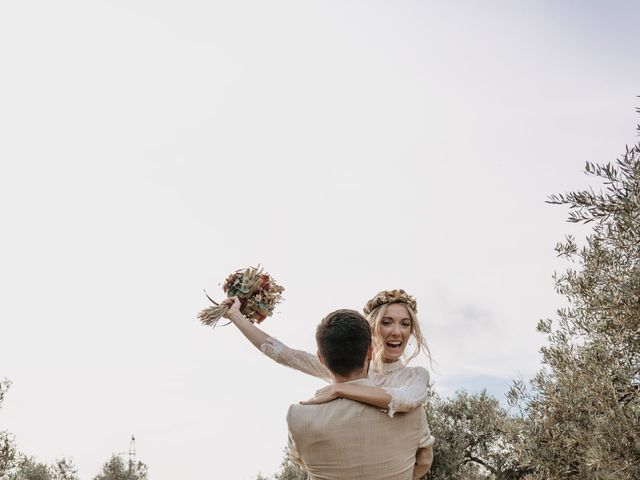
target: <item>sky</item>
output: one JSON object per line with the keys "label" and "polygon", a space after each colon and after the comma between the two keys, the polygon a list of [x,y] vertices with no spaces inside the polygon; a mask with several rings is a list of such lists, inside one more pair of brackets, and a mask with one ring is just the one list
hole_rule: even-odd
{"label": "sky", "polygon": [[[151,480],[220,478],[245,480],[276,472],[286,443],[285,415],[289,404],[311,397],[322,382],[271,362],[249,344],[233,326],[211,330],[199,324],[196,313],[208,305],[203,290],[221,299],[221,282],[234,270],[259,263],[285,287],[285,300],[262,327],[290,346],[314,352],[314,328],[323,316],[335,308],[360,308],[380,289],[403,288],[418,299],[418,315],[433,355],[432,387],[442,395],[486,389],[502,400],[513,378],[529,379],[540,367],[538,319],[552,317],[564,300],[554,292],[552,274],[567,267],[552,250],[570,232],[582,239],[589,230],[566,224],[567,209],[545,203],[548,195],[598,184],[583,174],[584,162],[612,162],[636,137],[640,89],[639,32],[640,4],[630,1],[533,2],[337,1],[63,1],[0,2],[0,290],[0,375],[14,382],[0,411],[0,428],[12,432],[20,450],[48,463],[62,456],[72,457],[83,480],[93,478],[112,453],[125,452],[135,433],[138,459],[148,464]],[[412,365],[429,365],[423,356]]]}

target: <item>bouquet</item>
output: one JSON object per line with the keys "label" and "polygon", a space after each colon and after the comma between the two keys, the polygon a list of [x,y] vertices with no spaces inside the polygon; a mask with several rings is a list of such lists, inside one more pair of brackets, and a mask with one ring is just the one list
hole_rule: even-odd
{"label": "bouquet", "polygon": [[[222,287],[227,297],[238,296],[240,303],[240,312],[253,323],[260,323],[267,317],[272,315],[275,307],[282,299],[283,287],[277,284],[271,276],[264,272],[262,268],[258,266],[236,271],[227,277]],[[228,311],[230,306],[225,303],[217,303],[207,295],[207,297],[214,305],[202,310],[197,316],[204,325],[215,327],[222,316]]]}

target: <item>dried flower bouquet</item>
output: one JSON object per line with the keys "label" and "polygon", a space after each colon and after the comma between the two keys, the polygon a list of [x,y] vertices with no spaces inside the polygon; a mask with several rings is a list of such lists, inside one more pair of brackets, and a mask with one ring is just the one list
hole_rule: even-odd
{"label": "dried flower bouquet", "polygon": [[[259,266],[239,270],[228,276],[223,285],[223,290],[229,297],[238,296],[241,305],[240,309],[241,313],[252,322],[260,323],[267,317],[272,315],[275,307],[282,299],[283,287],[277,284],[273,278]],[[230,306],[225,303],[217,303],[207,295],[207,297],[214,305],[202,310],[197,316],[204,325],[215,327],[220,319],[228,310]]]}

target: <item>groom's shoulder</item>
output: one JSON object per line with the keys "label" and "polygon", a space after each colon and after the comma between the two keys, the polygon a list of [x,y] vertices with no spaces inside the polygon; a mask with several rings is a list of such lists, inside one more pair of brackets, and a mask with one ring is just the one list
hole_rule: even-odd
{"label": "groom's shoulder", "polygon": [[290,420],[302,406],[302,405],[297,403],[295,404],[291,404],[288,409],[287,414],[287,421],[289,422]]}
{"label": "groom's shoulder", "polygon": [[320,415],[317,410],[319,405],[304,405],[297,403],[289,406],[286,419],[288,425],[290,430],[305,430],[314,417],[318,417]]}
{"label": "groom's shoulder", "polygon": [[322,404],[307,404],[295,403],[290,405],[287,414],[287,421],[294,419],[307,418],[312,417],[318,415],[320,411],[326,410],[328,405],[333,402],[330,402]]}
{"label": "groom's shoulder", "polygon": [[287,422],[291,421],[295,419],[307,418],[315,415],[318,409],[322,405],[304,405],[299,403],[295,403],[290,405],[287,414]]}

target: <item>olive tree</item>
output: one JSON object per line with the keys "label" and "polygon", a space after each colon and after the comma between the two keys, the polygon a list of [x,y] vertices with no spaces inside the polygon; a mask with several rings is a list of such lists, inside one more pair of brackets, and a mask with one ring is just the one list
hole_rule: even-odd
{"label": "olive tree", "polygon": [[[283,459],[278,472],[273,476],[274,480],[306,480],[309,478],[307,472],[296,464],[292,460],[287,449],[285,448]],[[267,478],[260,474],[259,474],[256,480],[268,480]]]}
{"label": "olive tree", "polygon": [[[18,457],[13,437],[9,432],[2,430],[0,432],[0,479],[4,479],[8,474],[14,470],[17,465]],[[2,406],[6,394],[11,384],[11,383],[8,379],[0,380],[0,407]]]}
{"label": "olive tree", "polygon": [[104,465],[100,473],[95,476],[93,480],[148,480],[148,469],[146,465],[140,461],[136,462],[130,461],[126,463],[118,456],[114,454]]}
{"label": "olive tree", "polygon": [[521,408],[524,421],[517,437],[521,461],[532,469],[532,479],[640,479],[640,144],[626,148],[622,156],[613,163],[601,164],[586,163],[586,173],[602,182],[599,190],[592,188],[550,196],[549,203],[569,207],[569,222],[589,224],[592,230],[581,245],[570,235],[556,247],[558,254],[569,261],[569,269],[555,276],[556,290],[567,299],[567,307],[559,309],[555,319],[540,320],[538,328],[548,339],[541,351],[543,367],[528,385],[518,381],[510,393],[510,400]]}
{"label": "olive tree", "polygon": [[482,479],[513,480],[522,478],[526,471],[519,464],[513,446],[512,432],[514,431],[514,422],[520,421],[500,405],[499,401],[484,391],[477,394],[470,394],[463,390],[459,390],[449,398],[443,398],[432,392],[428,399],[426,409],[431,430],[436,439],[434,446],[434,460],[430,474],[426,478],[437,480],[463,480]]}

